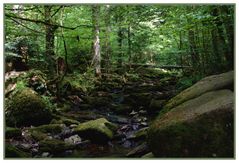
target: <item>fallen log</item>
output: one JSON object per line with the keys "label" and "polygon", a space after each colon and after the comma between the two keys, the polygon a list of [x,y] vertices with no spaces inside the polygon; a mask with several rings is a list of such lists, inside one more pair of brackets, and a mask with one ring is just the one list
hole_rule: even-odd
{"label": "fallen log", "polygon": [[159,68],[166,69],[178,69],[193,68],[190,66],[176,65],[160,65],[148,64],[144,64],[130,63],[132,64],[128,63],[125,65],[128,66],[132,68],[145,67]]}

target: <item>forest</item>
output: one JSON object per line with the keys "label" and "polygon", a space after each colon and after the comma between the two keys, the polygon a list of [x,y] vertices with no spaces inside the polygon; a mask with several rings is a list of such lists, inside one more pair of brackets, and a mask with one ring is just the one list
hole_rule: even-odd
{"label": "forest", "polygon": [[103,4],[4,4],[4,57],[5,61],[4,120],[4,159],[15,158],[75,158],[79,159],[88,158],[133,158],[142,159],[177,158],[234,158],[234,128],[235,124],[234,107],[234,65],[235,19],[235,4]]}

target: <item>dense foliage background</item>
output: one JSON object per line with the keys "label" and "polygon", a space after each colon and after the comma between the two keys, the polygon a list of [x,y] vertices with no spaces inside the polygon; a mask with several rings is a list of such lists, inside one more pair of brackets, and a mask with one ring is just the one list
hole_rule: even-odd
{"label": "dense foliage background", "polygon": [[67,60],[70,69],[77,67],[84,72],[90,67],[94,65],[94,44],[96,32],[94,30],[97,26],[99,33],[100,61],[96,64],[101,66],[100,70],[107,71],[112,67],[117,65],[120,66],[131,63],[136,63],[160,65],[172,65],[193,66],[189,74],[200,75],[211,74],[225,71],[233,68],[234,32],[234,5],[156,5],[63,5],[5,5],[5,31],[6,57],[10,54],[14,53],[20,55],[19,47],[27,46],[27,52],[29,56],[29,64],[45,67],[52,62],[48,61],[50,56],[55,59],[60,56],[64,58],[67,50]]}

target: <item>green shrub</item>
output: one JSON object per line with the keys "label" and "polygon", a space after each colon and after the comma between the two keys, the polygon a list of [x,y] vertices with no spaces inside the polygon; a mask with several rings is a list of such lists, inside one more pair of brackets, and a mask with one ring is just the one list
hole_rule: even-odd
{"label": "green shrub", "polygon": [[180,90],[183,90],[191,86],[201,79],[202,79],[202,76],[200,75],[194,75],[196,76],[183,77],[179,80],[177,84],[177,88]]}

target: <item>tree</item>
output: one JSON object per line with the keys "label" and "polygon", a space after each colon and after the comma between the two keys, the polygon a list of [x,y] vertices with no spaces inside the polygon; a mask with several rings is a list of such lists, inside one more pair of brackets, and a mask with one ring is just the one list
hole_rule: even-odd
{"label": "tree", "polygon": [[110,64],[111,47],[110,43],[111,27],[111,21],[110,23],[111,17],[111,7],[110,5],[106,5],[105,8],[105,18],[104,20],[106,29],[105,32],[105,52],[104,61],[106,72],[109,72]]}
{"label": "tree", "polygon": [[94,28],[94,40],[93,49],[94,49],[93,51],[94,53],[92,62],[94,65],[96,73],[97,76],[101,76],[101,60],[100,47],[100,43],[99,32],[100,34],[99,25],[99,18],[100,10],[100,6],[96,5],[93,5],[92,8],[92,20]]}

